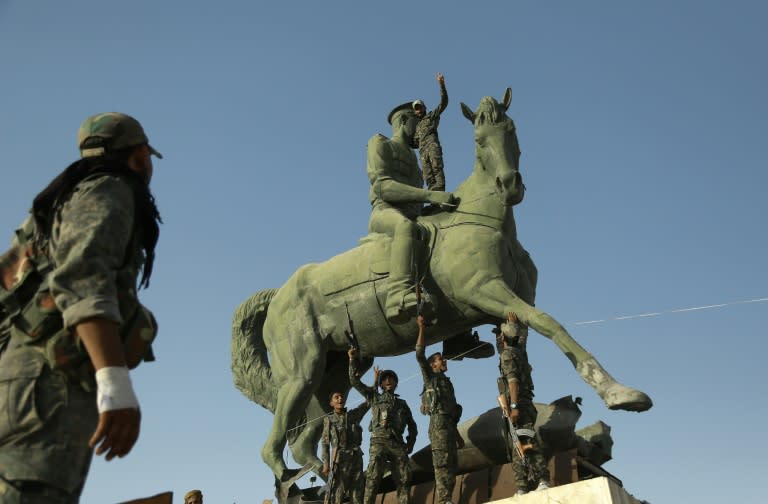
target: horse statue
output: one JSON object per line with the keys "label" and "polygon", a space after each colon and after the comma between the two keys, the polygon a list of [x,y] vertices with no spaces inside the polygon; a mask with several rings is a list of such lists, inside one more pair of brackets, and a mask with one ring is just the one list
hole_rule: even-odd
{"label": "horse statue", "polygon": [[[346,332],[351,314],[361,356],[366,357],[368,369],[373,357],[400,355],[413,350],[417,328],[415,319],[398,324],[386,319],[384,311],[391,239],[383,234],[374,234],[362,239],[359,245],[322,263],[305,265],[297,270],[281,288],[258,291],[237,308],[233,318],[232,367],[235,385],[243,394],[275,414],[272,427],[260,455],[273,472],[278,486],[294,479],[297,470],[287,468],[282,452],[288,443],[295,461],[308,467],[322,466],[316,454],[322,423],[311,421],[329,413],[328,396],[332,391],[349,390]],[[474,124],[476,162],[471,174],[454,193],[460,202],[454,211],[443,211],[417,219],[428,251],[421,259],[420,281],[435,303],[436,322],[428,332],[427,344],[442,341],[479,325],[503,322],[512,311],[521,322],[554,342],[570,361],[584,381],[592,386],[610,410],[646,411],[653,403],[645,393],[618,383],[554,318],[534,306],[536,267],[518,240],[512,206],[523,200],[524,186],[518,169],[520,152],[514,124],[506,112],[511,102],[511,91],[508,87],[501,102],[491,97],[483,97],[475,113],[461,102],[462,114]]]}

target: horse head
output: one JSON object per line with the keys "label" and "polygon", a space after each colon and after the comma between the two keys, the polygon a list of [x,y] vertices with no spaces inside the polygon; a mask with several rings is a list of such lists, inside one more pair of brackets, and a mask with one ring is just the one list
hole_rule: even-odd
{"label": "horse head", "polygon": [[495,192],[505,206],[511,206],[520,202],[523,196],[523,188],[518,170],[519,164],[520,150],[514,123],[507,115],[506,112],[511,102],[511,89],[507,88],[501,102],[487,96],[482,98],[478,107],[477,111],[473,112],[467,105],[461,103],[462,114],[474,124],[475,151],[476,155],[475,172],[482,174],[491,180]]}

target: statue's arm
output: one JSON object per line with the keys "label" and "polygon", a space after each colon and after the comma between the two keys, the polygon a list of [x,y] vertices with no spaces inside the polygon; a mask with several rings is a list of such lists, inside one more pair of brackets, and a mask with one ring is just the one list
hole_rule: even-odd
{"label": "statue's arm", "polygon": [[394,157],[391,148],[388,144],[389,140],[380,135],[376,135],[368,142],[367,165],[367,171],[372,190],[379,199],[389,203],[431,203],[431,191],[398,182],[392,176],[391,170],[397,161]]}

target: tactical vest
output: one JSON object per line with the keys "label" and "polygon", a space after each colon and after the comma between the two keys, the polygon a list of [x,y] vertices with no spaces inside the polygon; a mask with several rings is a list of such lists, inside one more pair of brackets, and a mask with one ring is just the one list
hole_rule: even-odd
{"label": "tactical vest", "polygon": [[382,393],[376,395],[371,405],[371,420],[369,426],[369,430],[372,438],[393,437],[402,443],[402,437],[406,429],[405,408],[399,403],[404,402],[395,395]]}
{"label": "tactical vest", "polygon": [[420,410],[422,414],[429,415],[441,414],[456,415],[457,405],[455,396],[455,392],[449,378],[441,374],[433,374],[421,393],[421,403]]}
{"label": "tactical vest", "polygon": [[[16,232],[13,247],[0,257],[0,354],[10,342],[33,346],[43,353],[52,368],[61,370],[72,382],[80,384],[87,392],[95,389],[94,370],[86,351],[72,330],[63,326],[62,314],[56,305],[49,287],[49,276],[54,267],[45,249],[47,244],[39,244],[36,239],[37,231],[34,218],[29,217]],[[142,360],[154,361],[151,344],[157,334],[157,324],[153,314],[133,297],[135,308],[124,320],[120,333],[127,366],[133,370]],[[125,298],[132,294],[120,292],[119,296],[122,309]]]}

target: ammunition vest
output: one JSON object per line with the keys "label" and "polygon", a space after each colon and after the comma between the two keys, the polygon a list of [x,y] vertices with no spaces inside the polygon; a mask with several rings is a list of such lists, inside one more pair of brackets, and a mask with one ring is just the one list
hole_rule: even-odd
{"label": "ammunition vest", "polygon": [[[62,371],[72,382],[80,384],[86,391],[95,390],[94,370],[86,351],[72,330],[64,327],[62,314],[56,305],[48,283],[50,274],[55,267],[45,250],[47,244],[38,243],[35,219],[30,216],[16,232],[13,247],[0,257],[0,353],[9,344],[19,344],[32,346],[43,353],[51,367]],[[140,303],[133,292],[118,292],[119,303],[124,320],[120,333],[127,366],[133,369],[143,360],[154,361],[151,345],[157,333],[157,323],[152,313]]]}
{"label": "ammunition vest", "polygon": [[428,415],[443,414],[454,416],[457,414],[457,403],[454,388],[449,378],[441,373],[439,374],[433,374],[421,393],[421,412]]}

